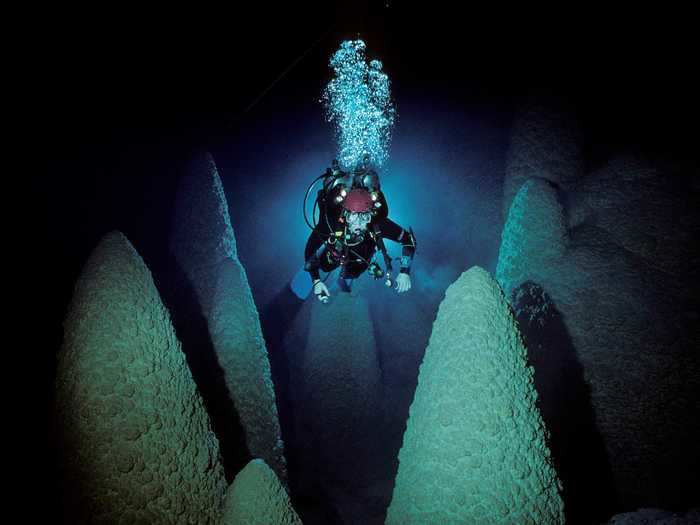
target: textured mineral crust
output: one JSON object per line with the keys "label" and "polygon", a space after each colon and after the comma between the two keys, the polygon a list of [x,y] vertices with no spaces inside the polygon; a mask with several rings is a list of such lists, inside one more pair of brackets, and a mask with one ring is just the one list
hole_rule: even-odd
{"label": "textured mineral crust", "polygon": [[550,453],[546,444],[547,432],[536,406],[537,395],[533,383],[533,372],[526,362],[526,353],[515,322],[500,288],[488,273],[479,267],[472,267],[448,288],[439,309],[422,365],[399,460],[399,468],[392,499],[386,519],[386,524],[463,523],[531,524],[563,523],[563,504],[559,494],[561,486],[550,460]]}
{"label": "textured mineral crust", "polygon": [[[516,287],[528,280],[540,283],[541,277],[537,272],[546,272],[557,266],[566,249],[567,235],[565,218],[556,187],[550,182],[544,179],[529,179],[523,185],[513,200],[501,243],[496,273],[496,277],[508,298]],[[528,264],[527,261],[537,261],[538,264]]]}
{"label": "textured mineral crust", "polygon": [[535,177],[545,179],[564,188],[570,188],[584,172],[583,151],[581,143],[581,133],[577,121],[565,102],[553,103],[550,99],[545,104],[535,97],[528,100],[520,107],[514,122],[506,162],[506,171],[504,183],[503,216],[507,217],[513,198],[526,180]]}
{"label": "textured mineral crust", "polygon": [[236,477],[226,495],[222,525],[301,525],[301,521],[297,515],[283,486],[275,474],[262,459],[253,459]]}
{"label": "textured mineral crust", "polygon": [[392,478],[386,471],[391,458],[376,433],[381,432],[384,424],[382,413],[383,390],[373,325],[365,295],[360,288],[367,283],[364,277],[354,283],[352,294],[333,290],[329,303],[324,305],[314,298],[308,301],[300,315],[299,326],[307,332],[306,345],[298,348],[291,362],[291,378],[295,417],[298,463],[304,466],[297,492],[312,498],[324,494],[319,505],[336,514],[343,523],[381,523],[389,497]]}
{"label": "textured mineral crust", "polygon": [[237,412],[229,417],[239,417],[250,455],[264,459],[282,479],[286,480],[286,465],[268,355],[257,311],[244,268],[237,257],[236,242],[221,181],[212,157],[208,153],[194,158],[180,183],[176,205],[176,217],[171,242],[171,249],[186,282],[183,286],[192,290],[206,324],[209,338],[219,366],[223,373],[226,391]]}
{"label": "textured mineral crust", "polygon": [[632,512],[628,512],[615,515],[607,522],[607,525],[697,525],[700,521],[700,509],[694,509],[685,513],[681,514],[654,508],[645,508]]}
{"label": "textured mineral crust", "polygon": [[66,523],[219,523],[226,484],[217,441],[168,316],[149,271],[131,244],[120,232],[105,235],[89,258],[76,284],[65,324],[65,335],[57,370],[57,420],[65,494],[64,499]]}
{"label": "textured mineral crust", "polygon": [[[700,409],[696,399],[700,386],[700,359],[696,350],[700,344],[696,325],[700,306],[698,302],[698,256],[693,243],[700,231],[693,204],[699,195],[682,175],[638,157],[627,155],[611,159],[608,164],[578,180],[565,191],[535,177],[524,182],[513,201],[503,232],[496,277],[514,308],[526,289],[537,289],[548,296],[549,308],[555,310],[582,370],[582,382],[586,386],[596,428],[602,438],[618,502],[628,509],[650,504],[661,507],[688,504],[692,486],[697,486],[698,442],[700,438]],[[552,340],[543,349],[549,361],[561,359],[565,350]],[[582,449],[572,454],[587,453]]]}

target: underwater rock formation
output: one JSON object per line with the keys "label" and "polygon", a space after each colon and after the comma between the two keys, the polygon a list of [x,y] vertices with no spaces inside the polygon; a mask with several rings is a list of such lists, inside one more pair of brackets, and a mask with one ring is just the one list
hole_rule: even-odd
{"label": "underwater rock formation", "polygon": [[512,201],[519,189],[526,180],[534,177],[546,179],[565,189],[574,184],[583,173],[584,168],[581,135],[577,121],[572,111],[567,108],[564,102],[555,105],[550,98],[545,104],[531,97],[519,110],[512,128],[510,145],[507,153],[503,203],[503,217],[507,217]]}
{"label": "underwater rock formation", "polygon": [[[693,204],[699,196],[687,179],[637,158],[628,156],[614,159],[605,167],[582,178],[566,192],[568,230],[563,245],[556,244],[561,236],[562,207],[551,203],[552,192],[528,180],[515,198],[503,232],[497,277],[511,302],[519,285],[528,280],[544,290],[559,313],[583,371],[584,381],[589,387],[596,428],[603,439],[619,504],[627,508],[648,505],[678,507],[690,502],[692,487],[698,485],[698,472],[689,465],[697,464],[700,418],[696,395],[700,388],[700,358],[696,351],[700,343],[697,328],[699,259],[691,241],[700,231]],[[542,238],[550,238],[555,246],[542,253]],[[538,199],[530,196],[534,187],[540,187]],[[546,351],[556,353],[560,350],[554,345]]]}
{"label": "underwater rock formation", "polygon": [[223,525],[301,525],[301,521],[292,506],[288,495],[276,475],[262,459],[254,459],[239,473],[229,488],[225,498]]}
{"label": "underwater rock formation", "polygon": [[171,242],[171,249],[188,286],[192,289],[206,323],[213,350],[224,377],[225,386],[244,431],[246,444],[252,456],[264,459],[282,480],[286,480],[286,467],[269,361],[257,311],[244,269],[237,257],[235,238],[221,181],[212,157],[207,153],[194,159],[180,182],[176,205],[176,216]]}
{"label": "underwater rock formation", "polygon": [[[611,241],[643,260],[645,265],[649,265],[678,278],[698,276],[697,256],[689,256],[689,249],[698,237],[698,221],[696,217],[696,200],[678,198],[684,190],[674,182],[675,174],[654,165],[640,157],[629,154],[614,157],[603,167],[581,179],[569,192],[567,201],[569,228],[574,229],[580,226],[594,226],[603,230]],[[699,192],[691,190],[690,196]]]}
{"label": "underwater rock formation", "polygon": [[562,316],[551,298],[540,286],[528,281],[516,288],[512,295],[512,309],[521,334],[526,342],[528,362],[534,369],[534,382],[538,395],[538,407],[550,435],[548,443],[556,470],[564,488],[561,496],[564,500],[566,521],[568,525],[599,523],[608,518],[614,510],[614,488],[603,441],[596,427],[594,414],[590,399],[590,387],[584,379],[584,373]]}
{"label": "underwater rock formation", "polygon": [[683,514],[679,514],[659,509],[645,508],[632,512],[627,512],[613,516],[607,523],[609,525],[697,525],[700,521],[700,509],[695,509]]}
{"label": "underwater rock formation", "polygon": [[[327,507],[327,512],[339,514],[341,523],[381,523],[390,494],[391,478],[387,475],[385,466],[390,460],[376,435],[382,428],[382,384],[374,331],[367,300],[360,289],[368,281],[366,276],[354,282],[352,294],[333,290],[330,302],[326,306],[315,299],[307,301],[298,319],[298,325],[308,329],[305,346],[293,349],[296,353],[290,355],[290,375],[295,417],[298,463],[304,466],[297,493],[310,498],[323,489],[319,505]],[[322,522],[333,521],[327,517]]]}
{"label": "underwater rock formation", "polygon": [[164,306],[155,287],[151,274],[129,241],[118,231],[105,236],[90,256],[77,282],[65,323],[65,338],[58,360],[56,392],[57,430],[60,436],[66,523],[217,523],[220,519],[226,484],[217,441]]}
{"label": "underwater rock formation", "polygon": [[448,288],[439,309],[422,365],[399,460],[399,468],[392,499],[386,519],[386,524],[461,523],[538,524],[563,523],[563,506],[559,493],[561,485],[551,464],[549,451],[546,444],[547,432],[536,406],[537,394],[533,385],[533,371],[526,363],[526,354],[515,322],[500,288],[487,272],[474,266]]}
{"label": "underwater rock formation", "polygon": [[515,288],[526,281],[540,282],[540,272],[556,266],[558,259],[565,253],[567,239],[566,234],[566,224],[563,209],[559,201],[556,188],[546,179],[529,179],[522,186],[513,200],[502,238],[496,273],[496,278],[508,298]]}
{"label": "underwater rock formation", "polygon": [[[388,488],[389,500],[398,468],[398,454],[402,444],[410,408],[417,384],[419,368],[428,343],[433,320],[439,303],[431,303],[427,308],[428,299],[422,298],[417,301],[415,295],[392,296],[396,291],[383,289],[379,295],[370,298],[372,317],[382,376],[383,392],[382,400],[384,420],[380,435],[388,458],[384,461],[387,475],[393,482]],[[373,282],[372,286],[384,288],[383,282]],[[418,290],[410,292],[416,294]]]}

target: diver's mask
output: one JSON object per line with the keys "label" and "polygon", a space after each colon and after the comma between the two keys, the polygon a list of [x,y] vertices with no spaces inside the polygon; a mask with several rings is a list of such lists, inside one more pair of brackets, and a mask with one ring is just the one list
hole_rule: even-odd
{"label": "diver's mask", "polygon": [[354,212],[346,211],[345,217],[347,228],[350,233],[355,235],[360,234],[365,231],[372,218],[371,212]]}

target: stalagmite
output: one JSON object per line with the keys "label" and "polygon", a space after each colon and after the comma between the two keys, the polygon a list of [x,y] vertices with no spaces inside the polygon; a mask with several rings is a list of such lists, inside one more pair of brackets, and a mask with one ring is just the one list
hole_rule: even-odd
{"label": "stalagmite", "polygon": [[525,349],[507,303],[497,283],[482,268],[472,267],[448,288],[439,310],[420,371],[418,383],[399,459],[399,468],[386,524],[452,523],[541,524],[563,523],[563,505],[560,495],[561,486],[551,462],[546,442],[547,433],[537,408],[532,369],[527,366]]}
{"label": "stalagmite", "polygon": [[262,458],[273,468],[281,479],[286,479],[286,466],[270,366],[256,306],[254,302],[245,271],[237,256],[236,243],[222,184],[212,157],[207,154],[194,158],[180,184],[176,205],[176,219],[170,245],[176,260],[194,293],[207,324],[212,346],[224,375],[227,390],[244,430],[246,443],[252,456]]}
{"label": "stalagmite", "polygon": [[288,495],[276,475],[262,459],[254,459],[238,474],[228,490],[226,497],[222,525],[301,525],[301,521],[292,506]]}
{"label": "stalagmite", "polygon": [[548,272],[551,267],[555,267],[566,248],[567,237],[565,217],[556,189],[549,181],[542,179],[529,179],[522,186],[513,201],[503,230],[496,273],[496,278],[509,300],[513,290],[525,281],[541,282],[541,272]]}
{"label": "stalagmite", "polygon": [[[322,504],[334,508],[344,522],[356,524],[360,516],[374,524],[388,503],[391,479],[386,479],[384,451],[374,432],[381,432],[383,423],[382,412],[383,389],[373,326],[367,301],[361,289],[368,279],[364,276],[354,283],[352,294],[333,290],[330,302],[324,305],[314,298],[308,301],[299,319],[309,313],[308,338],[304,347],[298,349],[292,360],[291,380],[294,402],[299,461],[306,466],[300,482],[302,493],[318,481],[327,493],[326,500]],[[375,490],[376,484],[387,484],[379,490]]]}
{"label": "stalagmite", "polygon": [[506,170],[504,183],[503,216],[507,217],[512,201],[519,189],[528,178],[543,178],[564,189],[570,188],[583,174],[584,169],[582,140],[578,122],[573,112],[564,102],[540,101],[536,97],[532,97],[520,107],[514,123],[506,163]]}
{"label": "stalagmite", "polygon": [[[576,391],[589,391],[584,400],[592,409],[595,431],[602,438],[605,460],[588,483],[593,491],[603,478],[612,477],[609,493],[619,499],[617,504],[630,508],[645,505],[669,506],[691,497],[688,487],[694,486],[698,471],[689,466],[698,459],[696,444],[700,436],[700,413],[694,392],[700,390],[700,360],[697,353],[698,259],[694,246],[700,227],[694,210],[697,199],[689,174],[676,173],[673,166],[647,160],[641,155],[626,154],[616,157],[563,192],[538,179],[526,180],[513,202],[503,231],[496,276],[510,302],[514,300],[524,282],[545,292],[562,323],[561,333],[568,339],[567,349],[548,337],[542,350],[552,355],[547,361],[574,358],[583,371],[579,383],[556,395],[563,400]],[[590,443],[569,452],[571,456],[581,457],[592,453]],[[570,410],[565,416],[579,422],[585,417]],[[559,200],[566,202],[566,215]]]}
{"label": "stalagmite", "polygon": [[129,241],[118,231],[104,237],[88,260],[77,282],[65,325],[65,336],[57,371],[57,428],[61,443],[61,459],[65,490],[64,503],[66,523],[215,523],[219,522],[226,485],[217,442],[166,310],[155,287],[151,274]]}

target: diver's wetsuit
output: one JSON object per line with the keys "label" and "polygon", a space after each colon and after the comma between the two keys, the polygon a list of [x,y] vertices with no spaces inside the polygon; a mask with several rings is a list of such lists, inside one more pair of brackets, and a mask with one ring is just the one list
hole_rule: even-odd
{"label": "diver's wetsuit", "polygon": [[[320,206],[320,218],[319,223],[308,238],[305,250],[306,269],[313,280],[320,279],[319,269],[329,273],[344,262],[340,277],[348,279],[356,278],[367,270],[370,262],[378,247],[378,234],[383,239],[388,239],[402,243],[401,273],[410,273],[410,266],[415,250],[415,236],[387,217],[388,209],[384,195],[380,190],[377,202],[381,203],[379,210],[367,226],[363,239],[359,243],[356,237],[345,242],[346,227],[342,219],[342,207],[338,205],[325,206],[323,202]],[[328,199],[318,201],[334,203],[332,191]]]}

